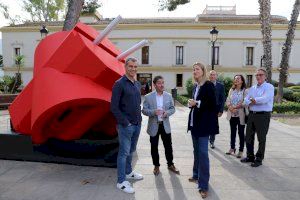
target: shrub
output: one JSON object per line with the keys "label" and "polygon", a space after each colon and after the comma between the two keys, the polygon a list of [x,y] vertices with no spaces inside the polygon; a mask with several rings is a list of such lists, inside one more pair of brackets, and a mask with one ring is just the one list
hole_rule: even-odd
{"label": "shrub", "polygon": [[225,90],[225,96],[228,96],[228,93],[230,89],[231,88],[233,83],[233,79],[229,77],[225,77],[222,82],[223,82]]}
{"label": "shrub", "polygon": [[288,88],[290,89],[294,92],[300,92],[300,86],[292,86]]}
{"label": "shrub", "polygon": [[188,100],[189,98],[184,96],[178,95],[177,94],[176,100],[180,103],[185,106],[187,106],[188,102]]}
{"label": "shrub", "polygon": [[273,109],[273,113],[292,113],[296,114],[300,113],[300,104],[295,102],[285,102],[287,103],[283,103],[279,104],[275,103]]}
{"label": "shrub", "polygon": [[[286,98],[284,97],[289,96],[293,94],[293,91],[291,89],[287,88],[283,88],[283,97]],[[278,89],[276,86],[274,93],[275,92],[274,94],[277,95]]]}
{"label": "shrub", "polygon": [[271,83],[274,87],[278,87],[278,81],[272,80],[271,79]]}
{"label": "shrub", "polygon": [[192,92],[194,83],[193,85],[193,83],[192,78],[190,78],[186,81],[186,85],[187,95],[188,97],[192,97]]}

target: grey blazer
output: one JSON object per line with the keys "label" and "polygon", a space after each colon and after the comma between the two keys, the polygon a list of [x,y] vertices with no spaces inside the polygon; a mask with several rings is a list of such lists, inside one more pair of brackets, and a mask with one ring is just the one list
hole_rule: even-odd
{"label": "grey blazer", "polygon": [[[150,118],[148,120],[147,133],[151,136],[156,136],[158,131],[158,118],[155,114],[155,110],[157,109],[156,95],[156,91],[153,91],[145,96],[145,101],[144,99],[142,113]],[[169,134],[171,133],[171,129],[169,120],[169,116],[170,116],[175,113],[175,109],[173,100],[171,94],[168,93],[164,91],[163,94],[163,108],[167,113],[167,117],[163,118],[163,122],[164,128],[166,133]]]}

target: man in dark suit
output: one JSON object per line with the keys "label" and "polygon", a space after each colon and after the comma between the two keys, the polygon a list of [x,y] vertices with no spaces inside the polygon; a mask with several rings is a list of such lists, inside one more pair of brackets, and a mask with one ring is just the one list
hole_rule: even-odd
{"label": "man in dark suit", "polygon": [[[223,113],[225,98],[225,91],[224,86],[221,82],[217,81],[217,77],[218,77],[217,73],[215,70],[211,70],[209,74],[209,78],[212,83],[214,84],[215,88],[216,99],[217,107],[217,111],[216,111],[219,118],[220,116],[221,117]],[[215,147],[214,143],[215,139],[215,135],[218,134],[219,134],[219,128],[218,117],[217,119],[217,126],[216,132],[215,134],[211,134],[209,140],[210,142],[210,146],[213,150]]]}

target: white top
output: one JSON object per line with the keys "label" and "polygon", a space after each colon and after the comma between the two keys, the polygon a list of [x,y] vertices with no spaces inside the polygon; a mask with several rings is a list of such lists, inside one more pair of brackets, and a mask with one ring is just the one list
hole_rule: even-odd
{"label": "white top", "polygon": [[[246,105],[248,105],[250,111],[258,111],[256,112],[262,111],[271,112],[273,108],[274,96],[274,87],[272,84],[265,82],[263,84],[259,85],[255,85],[250,88],[248,93],[244,100]],[[248,104],[252,103],[251,102],[250,99],[252,98],[255,99],[256,103],[257,104],[251,105]]]}
{"label": "white top", "polygon": [[163,121],[162,117],[163,113],[163,94],[159,95],[156,91],[156,97],[157,109],[161,110],[161,114],[156,117],[158,117],[158,121]]}
{"label": "white top", "polygon": [[[195,101],[198,95],[198,91],[199,92],[201,86],[198,84],[197,84],[196,88],[193,98]],[[193,124],[193,114],[194,110],[193,108],[191,115],[190,125],[192,128]],[[200,108],[201,100],[198,100],[197,103],[197,107]]]}

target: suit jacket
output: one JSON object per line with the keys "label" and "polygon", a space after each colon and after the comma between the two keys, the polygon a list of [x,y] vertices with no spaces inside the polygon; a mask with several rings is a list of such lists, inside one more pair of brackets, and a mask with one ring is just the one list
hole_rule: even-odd
{"label": "suit jacket", "polygon": [[[200,89],[196,98],[196,100],[200,100],[201,101],[199,109],[197,106],[191,108],[189,115],[188,126],[188,130],[191,130],[193,136],[198,137],[205,137],[210,135],[214,135],[217,131],[218,126],[217,121],[218,119],[216,114],[217,110],[216,102],[215,89],[214,85],[211,81],[206,81],[200,88]],[[191,116],[193,113],[193,127],[190,126]],[[193,89],[193,97],[196,89],[196,84]]]}
{"label": "suit jacket", "polygon": [[219,113],[223,113],[224,106],[225,100],[225,89],[223,84],[217,81],[215,87],[216,96],[217,112]]}
{"label": "suit jacket", "polygon": [[[159,124],[158,123],[158,118],[156,114],[155,116],[155,111],[157,108],[156,95],[156,91],[153,91],[145,96],[145,101],[144,99],[142,113],[145,115],[149,117],[148,122],[147,129],[147,133],[151,136],[156,136],[158,129]],[[163,118],[163,122],[164,128],[166,133],[169,134],[171,133],[171,129],[169,120],[169,116],[170,116],[175,113],[175,109],[173,100],[171,94],[168,93],[164,91],[163,94],[163,108],[167,113],[167,117]]]}

